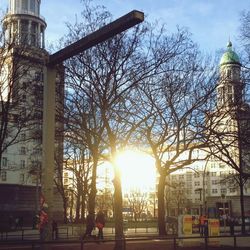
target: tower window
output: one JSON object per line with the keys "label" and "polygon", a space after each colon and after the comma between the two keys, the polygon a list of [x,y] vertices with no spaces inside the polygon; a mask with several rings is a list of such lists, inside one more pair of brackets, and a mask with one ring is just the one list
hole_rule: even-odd
{"label": "tower window", "polygon": [[25,160],[21,160],[20,164],[20,168],[23,169],[25,168]]}
{"label": "tower window", "polygon": [[1,171],[1,179],[2,181],[6,181],[7,179],[7,175],[6,171]]}
{"label": "tower window", "polygon": [[227,78],[231,78],[231,70],[228,69],[226,73]]}
{"label": "tower window", "polygon": [[8,158],[4,157],[2,159],[2,167],[5,168],[7,167],[7,159]]}
{"label": "tower window", "polygon": [[31,0],[30,3],[30,10],[33,12],[35,12],[35,1],[33,1]]}
{"label": "tower window", "polygon": [[22,0],[22,10],[28,11],[28,0]]}
{"label": "tower window", "polygon": [[26,153],[26,148],[25,147],[21,147],[20,152],[21,155],[25,155]]}
{"label": "tower window", "polygon": [[24,174],[20,174],[20,182],[23,183],[25,179],[25,175]]}
{"label": "tower window", "polygon": [[20,39],[22,44],[28,44],[28,22],[26,21],[22,21],[21,24],[21,37]]}

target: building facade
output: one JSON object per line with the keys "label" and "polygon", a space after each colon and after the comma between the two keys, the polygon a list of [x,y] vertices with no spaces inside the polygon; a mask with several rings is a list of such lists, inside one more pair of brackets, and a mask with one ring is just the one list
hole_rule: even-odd
{"label": "building facade", "polygon": [[[39,210],[39,199],[41,187],[42,137],[43,97],[43,88],[46,77],[46,72],[45,68],[48,57],[48,53],[45,49],[45,30],[47,25],[44,18],[40,14],[40,0],[9,0],[9,8],[2,21],[2,28],[4,37],[3,46],[1,49],[2,60],[1,71],[1,86],[6,86],[5,91],[1,90],[2,102],[9,103],[12,108],[8,110],[8,126],[9,132],[3,143],[9,146],[3,149],[1,160],[0,197],[0,216],[8,221],[8,217],[22,217],[25,224],[30,223],[32,219]],[[57,89],[57,118],[63,111],[63,106],[64,80],[63,69],[58,68],[56,87]],[[58,119],[56,123],[57,138],[55,139],[56,155],[60,158],[62,163],[63,149],[62,145],[63,141],[62,131],[63,127],[62,121]],[[55,189],[55,206],[57,210],[61,210],[61,200]]]}
{"label": "building facade", "polygon": [[[250,120],[250,109],[248,104],[244,100],[244,85],[241,79],[241,65],[239,57],[232,48],[232,43],[228,42],[227,49],[221,58],[219,67],[220,71],[220,78],[217,85],[217,102],[215,110],[211,112],[211,124],[215,124],[214,129],[216,132],[212,138],[216,146],[210,157],[205,161],[198,161],[189,166],[188,169],[183,169],[172,174],[169,179],[169,190],[167,190],[170,202],[167,206],[168,210],[166,214],[175,215],[187,212],[194,214],[206,213],[213,217],[218,217],[225,214],[236,217],[241,217],[240,198],[239,173],[241,168],[244,173],[249,173],[250,157],[249,159],[250,146],[249,142]],[[250,183],[248,180],[244,185],[243,190],[244,194],[245,212],[246,216],[250,216]],[[207,152],[198,150],[197,154],[203,154],[202,159]]]}

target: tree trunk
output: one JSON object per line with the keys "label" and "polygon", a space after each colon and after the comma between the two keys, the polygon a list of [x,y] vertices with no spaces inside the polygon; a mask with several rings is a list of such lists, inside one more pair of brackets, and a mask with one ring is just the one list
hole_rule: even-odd
{"label": "tree trunk", "polygon": [[88,211],[91,215],[95,216],[95,203],[97,190],[96,189],[96,184],[97,172],[97,168],[98,162],[94,154],[93,155],[93,166],[92,171],[91,186],[89,198],[89,211]]}
{"label": "tree trunk", "polygon": [[80,194],[78,193],[76,198],[76,202],[75,217],[75,222],[79,223],[77,222],[79,222],[80,214]]}
{"label": "tree trunk", "polygon": [[83,191],[82,197],[81,208],[81,222],[84,222],[85,220],[85,213],[86,205],[85,198],[86,200],[86,195]]}
{"label": "tree trunk", "polygon": [[67,213],[67,199],[64,194],[63,201],[63,209],[64,223],[67,223],[68,222]]}
{"label": "tree trunk", "polygon": [[165,218],[165,213],[164,196],[165,182],[166,176],[162,174],[161,174],[159,179],[158,190],[158,220],[159,236],[164,236],[166,235]]}
{"label": "tree trunk", "polygon": [[114,210],[115,230],[115,237],[116,241],[115,245],[114,250],[125,250],[125,245],[123,241],[124,240],[123,229],[123,223],[122,204],[122,197],[121,178],[120,173],[115,163],[113,163],[114,165],[114,170],[115,174],[114,181]]}

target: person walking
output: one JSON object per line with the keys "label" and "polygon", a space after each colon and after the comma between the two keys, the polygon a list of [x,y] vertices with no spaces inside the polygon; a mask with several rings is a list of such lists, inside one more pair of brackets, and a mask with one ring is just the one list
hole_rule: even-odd
{"label": "person walking", "polygon": [[86,230],[84,235],[83,236],[83,240],[87,235],[87,237],[91,237],[92,236],[92,232],[94,228],[95,224],[94,215],[88,214],[86,218]]}
{"label": "person walking", "polygon": [[234,226],[235,222],[233,217],[229,217],[228,220],[229,225],[230,229],[230,235],[233,236],[234,234]]}
{"label": "person walking", "polygon": [[56,221],[54,220],[52,220],[52,239],[58,239],[58,226]]}
{"label": "person walking", "polygon": [[100,210],[97,214],[95,222],[96,222],[96,226],[98,229],[98,239],[102,239],[104,238],[103,235],[103,229],[105,225],[105,217],[104,213]]}
{"label": "person walking", "polygon": [[205,215],[201,215],[200,218],[200,235],[203,236],[204,236],[205,232],[204,233],[205,229],[205,223],[206,219],[207,219]]}

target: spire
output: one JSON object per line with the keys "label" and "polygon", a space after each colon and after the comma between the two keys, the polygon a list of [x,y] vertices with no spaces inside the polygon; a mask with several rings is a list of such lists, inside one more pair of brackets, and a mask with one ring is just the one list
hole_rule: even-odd
{"label": "spire", "polygon": [[227,48],[231,50],[232,50],[232,41],[231,43],[230,38],[229,36],[229,40],[227,44]]}

